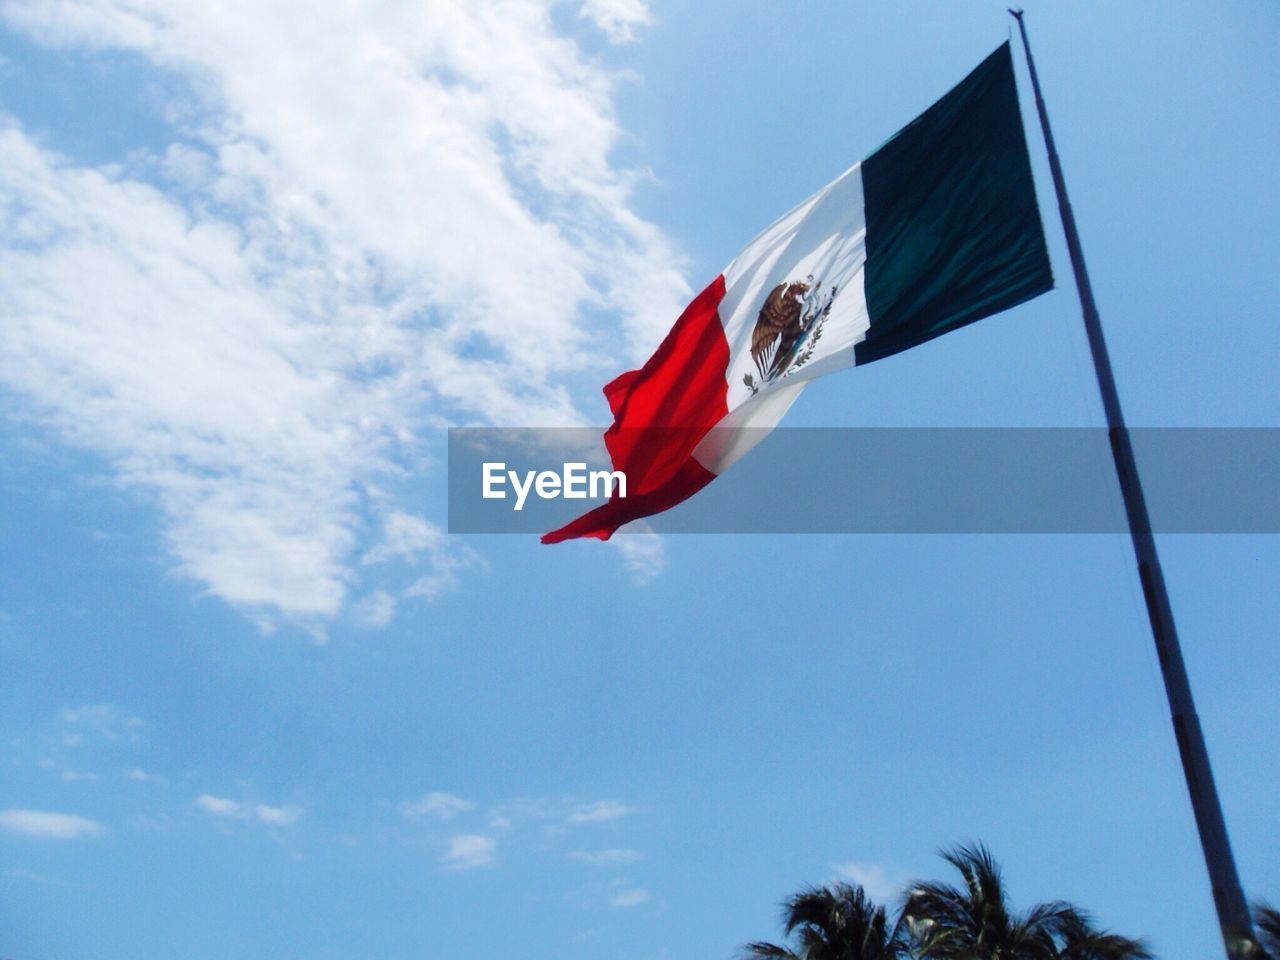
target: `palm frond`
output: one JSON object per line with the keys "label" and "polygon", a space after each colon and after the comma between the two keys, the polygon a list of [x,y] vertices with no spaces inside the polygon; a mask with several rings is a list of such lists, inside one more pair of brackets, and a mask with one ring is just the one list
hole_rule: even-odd
{"label": "palm frond", "polygon": [[1259,945],[1265,952],[1268,957],[1277,960],[1280,956],[1280,912],[1264,902],[1258,901],[1253,904],[1254,920],[1257,931]]}
{"label": "palm frond", "polygon": [[959,845],[941,852],[942,857],[960,872],[969,890],[969,895],[975,902],[982,901],[991,903],[1004,901],[1005,893],[1001,869],[985,844],[978,842]]}
{"label": "palm frond", "polygon": [[1053,937],[1066,929],[1088,929],[1090,921],[1087,914],[1065,901],[1050,901],[1034,905],[1018,920],[1018,925],[1030,931],[1044,932]]}
{"label": "palm frond", "polygon": [[924,882],[912,886],[903,903],[902,916],[907,928],[906,937],[919,958],[930,960],[979,960],[996,957],[1024,960],[1144,960],[1151,956],[1143,943],[1095,929],[1088,915],[1062,900],[1036,904],[1024,913],[1014,912],[1009,905],[1000,867],[986,847],[979,843],[962,845],[943,851],[941,856],[958,871],[963,881],[962,886]]}
{"label": "palm frond", "polygon": [[743,946],[739,954],[740,960],[764,960],[764,958],[773,958],[773,960],[800,960],[800,958],[787,947],[767,942],[752,942]]}
{"label": "palm frond", "polygon": [[[779,947],[773,944],[749,944],[743,957],[792,957],[798,960],[899,960],[902,956],[902,940],[895,925],[891,930],[884,908],[876,905],[861,887],[842,882],[834,882],[824,887],[807,887],[783,903],[782,922],[786,935],[793,941],[791,947]],[[761,953],[765,948],[785,953]]]}
{"label": "palm frond", "polygon": [[1063,960],[1149,960],[1153,956],[1142,941],[1128,938],[1099,929],[1095,925],[1093,919],[1087,912],[1069,904],[1058,903],[1052,917],[1052,923],[1058,943],[1058,956]]}

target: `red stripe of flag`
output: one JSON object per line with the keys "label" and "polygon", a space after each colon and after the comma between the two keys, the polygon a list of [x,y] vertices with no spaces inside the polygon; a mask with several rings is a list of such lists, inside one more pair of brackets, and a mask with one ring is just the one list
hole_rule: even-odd
{"label": "red stripe of flag", "polygon": [[715,475],[691,458],[692,451],[709,430],[727,414],[727,380],[729,348],[717,310],[726,292],[722,274],[692,300],[651,358],[639,370],[627,371],[605,386],[604,394],[616,419],[603,436],[615,470],[625,473],[628,497],[612,497],[609,502],[542,538],[545,544],[581,537],[607,539],[624,523],[668,509],[702,489]]}

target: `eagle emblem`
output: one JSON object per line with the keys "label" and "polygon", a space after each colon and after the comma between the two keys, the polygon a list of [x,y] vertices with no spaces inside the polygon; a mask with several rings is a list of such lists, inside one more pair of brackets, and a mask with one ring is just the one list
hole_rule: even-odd
{"label": "eagle emblem", "polygon": [[754,396],[764,384],[787,376],[800,368],[812,357],[837,291],[836,285],[823,294],[822,283],[809,274],[805,281],[785,281],[774,288],[765,299],[753,330],[750,351],[759,379],[748,371],[742,380]]}

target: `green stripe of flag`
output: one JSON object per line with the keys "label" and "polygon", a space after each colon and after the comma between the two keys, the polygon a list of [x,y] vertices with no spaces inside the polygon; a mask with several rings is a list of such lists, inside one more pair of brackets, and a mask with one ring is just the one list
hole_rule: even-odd
{"label": "green stripe of flag", "polygon": [[1006,42],[946,95],[862,163],[866,218],[865,294],[871,325],[866,340],[855,348],[859,365],[890,355],[1030,299],[1053,288],[1053,280],[1037,204],[1013,74],[1010,46]]}

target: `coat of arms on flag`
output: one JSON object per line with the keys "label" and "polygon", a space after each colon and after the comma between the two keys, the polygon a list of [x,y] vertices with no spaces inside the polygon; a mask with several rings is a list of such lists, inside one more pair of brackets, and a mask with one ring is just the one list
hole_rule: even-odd
{"label": "coat of arms on flag", "polygon": [[752,333],[751,354],[759,375],[759,382],[752,373],[744,374],[744,383],[753,394],[758,393],[760,386],[799,369],[812,358],[822,334],[822,328],[838,289],[832,286],[824,295],[821,282],[809,275],[805,281],[785,281],[773,289],[762,306]]}

